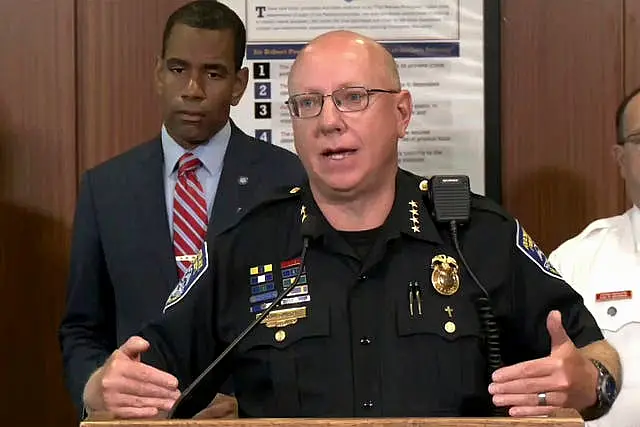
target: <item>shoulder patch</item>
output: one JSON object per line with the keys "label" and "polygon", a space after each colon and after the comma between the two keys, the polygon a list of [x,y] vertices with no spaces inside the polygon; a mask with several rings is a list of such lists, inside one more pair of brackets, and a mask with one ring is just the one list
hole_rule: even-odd
{"label": "shoulder patch", "polygon": [[164,306],[163,313],[165,313],[167,309],[181,301],[194,286],[208,268],[209,264],[207,242],[204,242],[203,248],[198,253],[194,261],[170,294]]}
{"label": "shoulder patch", "polygon": [[516,222],[516,246],[533,262],[545,273],[550,276],[562,280],[564,280],[560,274],[552,265],[549,261],[546,256],[524,229],[517,219]]}

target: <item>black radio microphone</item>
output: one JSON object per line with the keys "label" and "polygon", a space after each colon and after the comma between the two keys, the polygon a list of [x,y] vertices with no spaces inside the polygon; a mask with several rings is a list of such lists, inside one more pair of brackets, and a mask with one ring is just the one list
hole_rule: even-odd
{"label": "black radio microphone", "polygon": [[[458,236],[458,226],[467,224],[470,220],[471,193],[469,177],[464,175],[441,175],[434,176],[429,180],[428,191],[429,198],[432,205],[432,215],[437,223],[448,225],[454,247],[465,269],[482,294],[475,302],[484,334],[486,345],[486,353],[488,361],[488,377],[490,378],[494,371],[503,366],[500,342],[500,331],[491,305],[489,293],[468,265],[460,246]],[[492,411],[494,416],[505,416],[504,409],[493,406]]]}
{"label": "black radio microphone", "polygon": [[303,238],[303,247],[302,249],[299,269],[291,285],[274,300],[272,304],[268,307],[237,336],[225,349],[181,394],[168,414],[168,419],[182,419],[191,418],[204,408],[202,406],[202,399],[198,399],[194,391],[213,371],[232,350],[283,300],[297,285],[304,268],[305,260],[310,240],[315,234],[318,226],[318,222],[314,216],[308,215],[303,221],[301,227],[301,234]]}

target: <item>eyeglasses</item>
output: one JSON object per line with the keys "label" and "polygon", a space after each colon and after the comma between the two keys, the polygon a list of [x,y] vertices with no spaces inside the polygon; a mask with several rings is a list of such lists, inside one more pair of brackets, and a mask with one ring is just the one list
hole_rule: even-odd
{"label": "eyeglasses", "polygon": [[367,108],[369,104],[370,93],[400,93],[396,90],[374,89],[368,89],[364,87],[345,87],[336,90],[329,94],[310,92],[293,95],[285,102],[290,112],[293,117],[302,119],[315,117],[321,114],[324,103],[325,97],[331,97],[334,104],[339,111],[344,112],[354,112],[361,111]]}

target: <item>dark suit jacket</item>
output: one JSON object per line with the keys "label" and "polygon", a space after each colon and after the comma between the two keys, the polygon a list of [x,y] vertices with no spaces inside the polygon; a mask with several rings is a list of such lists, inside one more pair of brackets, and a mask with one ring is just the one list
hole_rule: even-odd
{"label": "dark suit jacket", "polygon": [[[166,300],[178,279],[167,215],[163,175],[164,171],[161,139],[157,138],[108,161],[85,173],[82,180],[75,216],[71,254],[71,266],[67,292],[67,308],[59,332],[67,386],[76,405],[81,409],[83,388],[91,373],[104,362],[111,352],[147,323],[161,315]],[[215,234],[239,220],[248,207],[277,187],[301,184],[304,173],[297,156],[283,149],[256,140],[248,136],[233,125],[231,137],[225,156],[208,232]],[[240,182],[239,176],[249,177],[246,183]]]}

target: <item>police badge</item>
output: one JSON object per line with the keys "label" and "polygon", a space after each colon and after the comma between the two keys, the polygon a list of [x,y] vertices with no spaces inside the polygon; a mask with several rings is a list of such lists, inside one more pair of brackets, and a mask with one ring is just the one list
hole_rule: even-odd
{"label": "police badge", "polygon": [[442,254],[432,257],[431,264],[432,273],[431,276],[431,281],[434,288],[440,295],[450,296],[456,293],[459,288],[458,266],[455,259],[449,256]]}

